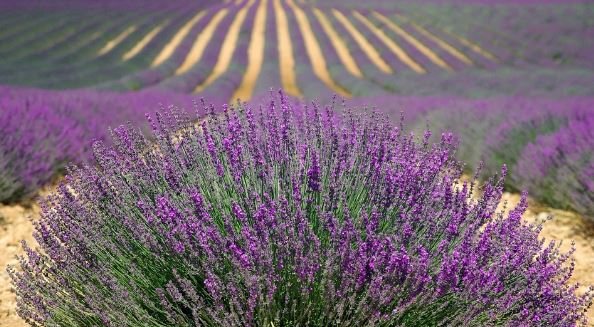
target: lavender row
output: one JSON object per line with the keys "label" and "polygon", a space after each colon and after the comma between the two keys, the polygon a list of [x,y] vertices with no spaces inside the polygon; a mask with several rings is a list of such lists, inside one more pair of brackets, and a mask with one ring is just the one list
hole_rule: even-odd
{"label": "lavender row", "polygon": [[400,97],[388,96],[371,99],[359,99],[351,101],[354,106],[365,103],[376,106],[389,114],[395,120],[399,119],[401,112],[412,121],[422,128],[428,124],[438,130],[449,130],[460,137],[461,143],[458,153],[459,157],[472,166],[484,161],[487,175],[497,171],[501,164],[506,164],[511,172],[506,184],[507,189],[517,191],[528,189],[533,196],[542,202],[555,207],[574,210],[594,219],[594,208],[592,199],[592,167],[594,160],[592,137],[594,110],[594,99],[588,97],[557,99],[514,97],[503,97],[483,99],[468,99],[452,97]]}
{"label": "lavender row", "polygon": [[0,202],[21,200],[32,196],[40,187],[45,185],[64,170],[69,163],[86,163],[91,157],[91,143],[94,139],[103,140],[108,139],[108,127],[130,122],[134,125],[143,124],[145,120],[145,114],[157,110],[160,104],[166,105],[173,104],[189,109],[193,108],[192,101],[199,98],[162,92],[143,92],[124,94],[88,91],[68,91],[56,92],[28,89],[0,87]]}

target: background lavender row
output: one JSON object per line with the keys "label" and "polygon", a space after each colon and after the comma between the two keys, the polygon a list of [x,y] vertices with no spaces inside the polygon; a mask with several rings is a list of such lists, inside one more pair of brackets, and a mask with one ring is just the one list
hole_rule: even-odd
{"label": "background lavender row", "polygon": [[[428,120],[433,130],[452,130],[463,139],[458,155],[468,163],[475,164],[482,160],[487,161],[487,172],[491,173],[504,163],[508,164],[512,172],[506,186],[514,190],[528,188],[533,196],[546,203],[558,207],[573,209],[588,215],[593,216],[592,196],[592,139],[594,99],[578,98],[556,100],[510,97],[472,100],[453,97],[401,97],[385,96],[349,100],[348,105],[357,106],[361,103],[369,103],[397,120],[403,110],[408,121],[413,121],[423,128]],[[93,138],[105,138],[108,126],[128,121],[144,123],[144,113],[154,111],[160,103],[178,105],[185,108],[192,108],[191,100],[199,98],[156,91],[143,91],[139,93],[117,94],[108,92],[74,91],[56,92],[0,87],[1,106],[0,121],[3,133],[0,143],[2,154],[0,169],[2,182],[1,202],[28,196],[63,168],[68,161],[83,162],[89,157],[89,145]],[[208,102],[218,105],[227,101],[230,95],[225,92],[219,100],[215,94],[209,95]]]}
{"label": "background lavender row", "polygon": [[[67,91],[57,92],[6,87],[0,87],[0,203],[29,197],[40,187],[46,184],[58,173],[62,172],[68,163],[83,163],[91,157],[91,144],[94,139],[108,139],[108,127],[130,122],[136,126],[145,127],[145,114],[156,111],[160,105],[175,105],[189,109],[193,108],[192,100],[198,100],[199,97],[152,91],[143,91],[136,93],[120,94],[107,92],[85,91]],[[213,97],[212,103],[221,103]]]}
{"label": "background lavender row", "polygon": [[543,99],[520,97],[503,97],[484,99],[467,99],[452,97],[404,97],[386,96],[348,101],[348,105],[356,107],[365,102],[390,115],[395,122],[403,111],[407,121],[414,121],[419,131],[429,124],[430,128],[435,131],[448,130],[454,132],[462,141],[457,155],[469,165],[469,171],[482,160],[486,163],[486,173],[491,174],[497,171],[502,164],[507,164],[511,172],[506,184],[507,189],[515,191],[528,189],[531,195],[543,202],[558,208],[571,209],[594,218],[594,136],[594,98]]}

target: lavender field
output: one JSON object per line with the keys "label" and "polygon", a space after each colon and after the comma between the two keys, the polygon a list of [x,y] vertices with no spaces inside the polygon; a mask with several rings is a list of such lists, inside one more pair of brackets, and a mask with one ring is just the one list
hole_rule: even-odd
{"label": "lavender field", "polygon": [[594,188],[594,2],[574,0],[451,0],[393,1],[311,0],[139,1],[0,1],[0,310],[0,326],[460,326],[594,326]]}

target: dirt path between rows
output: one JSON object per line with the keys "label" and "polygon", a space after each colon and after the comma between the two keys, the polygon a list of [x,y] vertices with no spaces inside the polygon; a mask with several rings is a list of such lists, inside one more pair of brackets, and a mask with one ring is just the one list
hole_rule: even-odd
{"label": "dirt path between rows", "polygon": [[[577,249],[575,254],[576,264],[572,282],[579,282],[582,286],[581,291],[585,290],[587,285],[594,285],[594,224],[571,212],[553,209],[541,206],[532,202],[527,212],[524,216],[527,221],[542,220],[552,214],[553,219],[545,223],[541,236],[551,240],[563,241],[563,249],[568,250],[571,246],[571,240],[575,241]],[[17,264],[16,255],[21,253],[20,240],[24,239],[30,242],[34,242],[32,235],[33,228],[31,220],[39,217],[39,205],[33,204],[27,208],[21,205],[9,206],[0,206],[0,327],[19,327],[27,325],[16,315],[15,306],[15,297],[11,290],[10,281],[5,269],[7,264]],[[508,201],[508,208],[512,207],[519,202],[520,197],[516,194],[505,193],[503,199]],[[594,326],[594,307],[587,312],[590,322],[589,326]]]}

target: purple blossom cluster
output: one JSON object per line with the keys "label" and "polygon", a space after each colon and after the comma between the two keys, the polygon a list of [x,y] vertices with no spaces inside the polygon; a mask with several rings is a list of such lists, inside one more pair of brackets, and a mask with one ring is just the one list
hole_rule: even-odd
{"label": "purple blossom cluster", "polygon": [[139,125],[144,125],[147,108],[157,107],[159,103],[173,103],[191,108],[192,97],[159,92],[146,92],[123,94],[89,91],[67,91],[57,92],[6,87],[0,87],[0,202],[19,200],[29,197],[63,171],[69,162],[82,163],[92,158],[91,144],[94,139],[109,140],[108,127],[127,121]]}
{"label": "purple blossom cluster", "polygon": [[17,295],[19,315],[32,325],[175,326],[400,326],[469,325],[534,326],[572,326],[585,320],[583,312],[591,304],[591,291],[580,297],[574,293],[578,286],[567,283],[572,273],[571,253],[561,253],[556,242],[546,244],[538,238],[541,226],[528,224],[520,218],[527,207],[526,194],[518,206],[505,213],[496,210],[501,198],[506,169],[479,187],[473,182],[458,182],[462,165],[453,158],[455,138],[446,132],[434,143],[428,131],[419,139],[379,114],[336,114],[332,105],[298,104],[281,94],[260,108],[247,104],[224,109],[224,115],[210,115],[198,124],[178,109],[163,110],[149,117],[153,143],[139,130],[128,125],[114,129],[112,146],[94,143],[95,165],[70,169],[66,182],[44,201],[34,235],[41,248],[37,251],[24,244],[26,255],[20,258],[20,269],[9,268]]}

